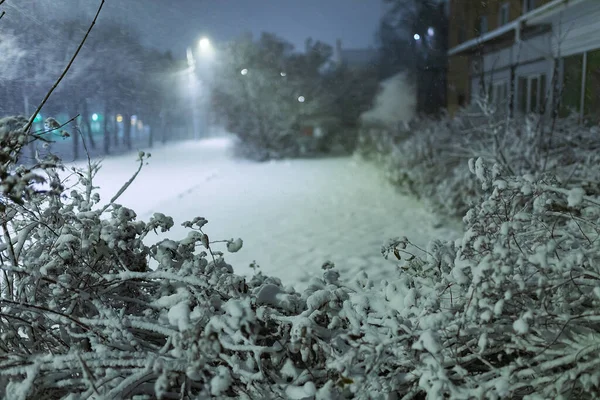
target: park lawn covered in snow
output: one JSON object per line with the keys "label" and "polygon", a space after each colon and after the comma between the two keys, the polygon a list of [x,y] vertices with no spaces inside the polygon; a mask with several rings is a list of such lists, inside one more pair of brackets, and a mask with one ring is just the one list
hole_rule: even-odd
{"label": "park lawn covered in snow", "polygon": [[[402,195],[381,177],[375,167],[350,157],[339,158],[292,160],[258,163],[235,159],[231,155],[234,138],[225,137],[193,142],[179,143],[153,149],[151,158],[136,180],[117,203],[135,209],[141,219],[148,220],[153,213],[160,212],[173,217],[176,225],[171,232],[159,237],[182,238],[188,233],[180,224],[197,216],[205,217],[210,223],[204,228],[211,240],[242,238],[245,244],[238,253],[224,255],[237,274],[252,275],[251,262],[256,261],[263,273],[281,278],[284,283],[302,289],[311,277],[320,277],[322,264],[331,260],[348,279],[363,270],[376,280],[390,276],[396,268],[397,260],[385,260],[381,254],[381,246],[392,237],[405,236],[419,246],[426,246],[431,239],[454,240],[458,235],[459,226],[436,228],[436,218],[426,211],[420,201]],[[108,201],[136,170],[136,153],[105,159],[95,182],[104,201]]]}

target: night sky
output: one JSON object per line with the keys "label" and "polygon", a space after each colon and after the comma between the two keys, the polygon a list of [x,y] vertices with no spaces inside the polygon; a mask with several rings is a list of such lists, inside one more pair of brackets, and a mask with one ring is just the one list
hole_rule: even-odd
{"label": "night sky", "polygon": [[196,41],[202,35],[206,35],[217,41],[226,41],[248,31],[258,34],[262,31],[274,32],[291,42],[299,49],[303,49],[305,39],[310,36],[333,45],[338,37],[342,39],[344,47],[351,48],[367,47],[374,44],[375,33],[382,12],[381,0],[170,0],[110,0],[104,18],[125,18],[141,31],[148,45],[162,49],[171,49],[177,54],[182,54],[187,46]]}
{"label": "night sky", "polygon": [[[375,35],[382,12],[382,0],[107,0],[99,23],[109,20],[124,21],[141,33],[145,45],[163,50],[172,50],[176,56],[184,56],[186,47],[195,44],[203,34],[217,42],[227,41],[249,31],[257,35],[264,31],[275,33],[292,43],[298,50],[303,50],[305,39],[309,37],[334,45],[337,38],[342,38],[344,48],[366,48],[375,44]],[[33,15],[42,30],[49,17],[90,19],[96,10],[100,0],[7,0],[3,8],[10,12],[20,13],[28,18]]]}

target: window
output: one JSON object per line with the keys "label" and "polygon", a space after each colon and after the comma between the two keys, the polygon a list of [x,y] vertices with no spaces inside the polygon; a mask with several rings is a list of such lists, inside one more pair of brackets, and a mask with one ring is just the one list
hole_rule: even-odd
{"label": "window", "polygon": [[526,114],[528,112],[527,105],[528,101],[527,88],[528,84],[527,83],[527,78],[523,77],[519,77],[518,80],[518,109],[522,114]]}
{"label": "window", "polygon": [[534,112],[535,113],[545,113],[548,94],[546,88],[546,74],[538,74],[526,77],[519,77],[518,82],[518,93],[519,101],[518,108],[521,113],[525,114]]}
{"label": "window", "polygon": [[563,59],[563,80],[561,101],[560,116],[565,117],[574,112],[581,112],[581,90],[583,75],[583,54],[578,54]]}
{"label": "window", "polygon": [[479,34],[482,35],[488,32],[488,17],[486,16],[480,16],[479,23]]}
{"label": "window", "polygon": [[502,26],[508,23],[510,19],[510,5],[509,3],[505,3],[501,5],[499,15],[499,26]]}
{"label": "window", "polygon": [[523,0],[523,13],[526,13],[533,10],[535,7],[535,0]]}
{"label": "window", "polygon": [[596,50],[587,53],[586,62],[586,73],[585,86],[584,107],[583,107],[585,119],[589,122],[596,124],[600,123],[600,50]]}
{"label": "window", "polygon": [[509,81],[501,81],[493,83],[492,94],[492,98],[493,102],[499,110],[507,108],[508,104],[509,90],[508,91],[509,85]]}
{"label": "window", "polygon": [[540,93],[540,77],[535,77],[529,78],[528,93],[529,99],[528,112],[534,112],[539,111],[540,105],[541,94]]}

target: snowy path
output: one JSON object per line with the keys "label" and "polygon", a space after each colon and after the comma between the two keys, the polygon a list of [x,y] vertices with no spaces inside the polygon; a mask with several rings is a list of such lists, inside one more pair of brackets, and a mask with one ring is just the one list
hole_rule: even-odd
{"label": "snowy path", "polygon": [[[381,245],[390,237],[405,236],[423,247],[432,238],[455,239],[456,233],[451,229],[434,229],[433,219],[416,200],[400,195],[380,177],[373,167],[351,158],[342,158],[255,163],[233,159],[230,155],[231,140],[225,138],[182,143],[154,150],[149,163],[119,203],[137,210],[138,216],[146,220],[155,212],[162,212],[173,217],[176,225],[168,236],[181,239],[187,233],[179,224],[198,215],[207,218],[209,223],[205,228],[211,240],[242,237],[245,245],[240,252],[226,255],[226,259],[239,274],[251,274],[249,264],[255,259],[264,273],[280,277],[284,282],[301,288],[311,276],[320,276],[322,263],[330,259],[349,277],[365,269],[373,279],[381,279],[395,270],[395,262],[383,260],[380,253]],[[136,167],[134,154],[105,160],[96,184],[100,186],[103,200],[108,200],[131,175]]]}

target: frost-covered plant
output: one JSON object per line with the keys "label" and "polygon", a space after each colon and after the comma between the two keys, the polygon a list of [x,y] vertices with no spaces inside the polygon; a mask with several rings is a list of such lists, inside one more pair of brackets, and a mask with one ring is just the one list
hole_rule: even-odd
{"label": "frost-covered plant", "polygon": [[[14,202],[20,204],[41,190],[32,184],[46,181],[40,172],[45,169],[58,166],[56,157],[49,155],[43,157],[37,154],[35,160],[26,164],[22,163],[22,150],[35,140],[45,140],[37,133],[25,130],[27,119],[21,116],[11,117],[0,118],[0,212],[7,213],[7,202]],[[58,190],[60,186],[58,181],[56,185],[50,185],[50,191]]]}
{"label": "frost-covered plant", "polygon": [[471,179],[466,165],[469,158],[481,157],[490,162],[500,164],[508,172],[514,175],[533,174],[545,174],[554,176],[568,186],[580,186],[593,193],[599,193],[600,174],[597,168],[600,141],[597,127],[590,128],[578,123],[574,117],[552,120],[532,115],[525,117],[508,118],[489,105],[483,104],[475,110],[466,110],[454,118],[429,119],[413,121],[408,129],[401,127],[396,130],[375,130],[365,126],[362,132],[360,154],[368,158],[379,160],[391,181],[406,191],[423,199],[435,210],[445,214],[461,217],[473,205],[480,201],[482,193]]}
{"label": "frost-covered plant", "polygon": [[[600,301],[599,239],[600,202],[580,188],[566,188],[555,179],[511,176],[498,164],[490,166],[482,158],[468,162],[487,198],[467,212],[465,237],[455,243],[432,242],[427,249],[418,249],[406,238],[392,240],[381,249],[384,256],[394,256],[402,263],[396,276],[383,283],[372,282],[365,273],[350,279],[341,276],[330,262],[323,265],[323,278],[314,278],[302,294],[259,272],[249,279],[236,275],[217,249],[221,241],[229,251],[239,251],[242,240],[211,241],[205,231],[207,220],[199,217],[182,224],[190,230],[185,238],[146,245],[144,239],[155,230],[168,231],[175,221],[158,212],[147,222],[138,221],[135,212],[117,204],[118,197],[132,181],[103,205],[92,183],[99,166],[91,163],[86,170],[74,170],[79,184],[58,193],[35,191],[21,203],[4,197],[3,236],[1,248],[0,347],[0,397],[13,399],[60,398],[286,398],[290,399],[485,398],[595,398],[600,383],[600,330],[596,316]],[[59,176],[54,167],[43,166],[48,182],[58,187]],[[140,170],[148,156],[140,152]],[[427,256],[417,258],[412,248]]]}

